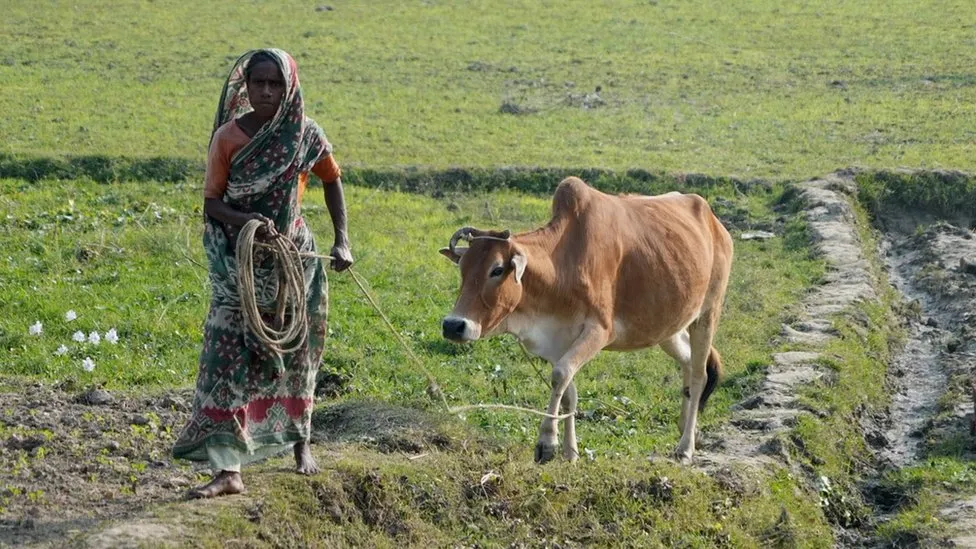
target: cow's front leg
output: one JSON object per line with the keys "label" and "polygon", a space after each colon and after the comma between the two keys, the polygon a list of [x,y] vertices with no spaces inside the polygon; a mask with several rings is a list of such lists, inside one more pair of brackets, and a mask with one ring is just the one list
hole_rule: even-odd
{"label": "cow's front leg", "polygon": [[564,458],[572,462],[576,461],[579,456],[577,441],[575,431],[575,416],[578,398],[575,383],[571,381],[563,395],[561,402],[561,414],[570,414],[563,421],[563,436],[562,453]]}
{"label": "cow's front leg", "polygon": [[[574,375],[583,364],[589,360],[607,344],[609,332],[607,328],[595,323],[587,323],[579,336],[553,367],[551,378],[552,387],[550,400],[547,410],[548,416],[541,421],[539,437],[535,450],[535,461],[540,464],[550,461],[556,453],[557,435],[556,419],[564,396],[573,380]],[[572,436],[572,444],[565,450],[576,452],[575,427],[573,417],[568,417],[566,437]],[[572,395],[573,409],[566,411],[575,413],[575,387]]]}

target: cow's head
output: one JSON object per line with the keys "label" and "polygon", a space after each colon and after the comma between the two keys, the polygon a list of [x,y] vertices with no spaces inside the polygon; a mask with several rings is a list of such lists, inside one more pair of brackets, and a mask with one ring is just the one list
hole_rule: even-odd
{"label": "cow's head", "polygon": [[[510,238],[510,232],[482,231],[467,226],[453,234],[448,248],[443,248],[439,251],[460,267],[461,279],[460,293],[451,314],[444,318],[442,325],[444,338],[460,342],[476,341],[479,337],[490,335],[517,306],[522,296],[522,279],[527,263],[526,256]],[[463,238],[470,243],[468,248],[457,248],[457,242]]]}

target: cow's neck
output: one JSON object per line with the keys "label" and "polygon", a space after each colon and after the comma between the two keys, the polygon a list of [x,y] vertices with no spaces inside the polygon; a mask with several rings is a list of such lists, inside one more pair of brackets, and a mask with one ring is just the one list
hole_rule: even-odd
{"label": "cow's neck", "polygon": [[524,287],[521,300],[515,312],[532,313],[547,308],[558,292],[558,279],[553,256],[561,232],[560,227],[551,224],[541,229],[515,237],[516,242],[526,255],[527,259],[527,265],[522,281]]}
{"label": "cow's neck", "polygon": [[522,279],[523,289],[521,301],[512,313],[506,318],[504,330],[518,338],[530,353],[543,358],[555,364],[570,346],[578,333],[573,326],[576,315],[566,307],[572,307],[572,301],[563,296],[554,256],[562,232],[559,227],[551,225],[539,230],[515,237],[515,242],[526,255],[527,265]]}

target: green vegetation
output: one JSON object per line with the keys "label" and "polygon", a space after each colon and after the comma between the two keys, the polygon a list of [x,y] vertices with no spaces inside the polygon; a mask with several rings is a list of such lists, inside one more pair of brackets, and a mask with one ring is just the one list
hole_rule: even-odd
{"label": "green vegetation", "polygon": [[894,545],[911,545],[912,541],[933,537],[944,531],[945,525],[938,516],[939,506],[955,495],[976,493],[976,466],[960,454],[947,457],[932,457],[912,466],[890,472],[881,479],[880,490],[894,514],[891,519],[878,527],[878,537]]}
{"label": "green vegetation", "polygon": [[976,217],[976,178],[969,174],[958,172],[900,172],[882,171],[857,175],[859,199],[874,217],[879,217],[887,208],[910,209],[929,214],[939,218],[953,218],[960,216]]}
{"label": "green vegetation", "polygon": [[204,156],[221,81],[238,55],[251,48],[274,44],[295,54],[300,66],[310,114],[324,126],[343,165],[451,167],[536,166],[634,168],[749,178],[804,178],[852,165],[879,168],[909,167],[975,169],[971,121],[976,107],[976,48],[972,48],[970,1],[831,2],[823,0],[789,5],[761,0],[677,2],[462,2],[416,1],[332,2],[333,10],[315,10],[319,4],[293,0],[270,3],[211,2],[85,3],[16,0],[5,4],[0,34],[8,38],[0,51],[0,80],[5,83],[0,152],[29,156],[91,155],[176,158],[198,163]]}
{"label": "green vegetation", "polygon": [[[5,350],[5,371],[53,380],[74,379],[80,384],[105,383],[109,388],[190,384],[195,374],[201,327],[209,297],[205,260],[199,242],[200,190],[188,185],[132,183],[102,185],[80,182],[44,181],[37,185],[9,179],[0,183],[7,219],[0,231],[0,289],[7,298],[0,306],[0,344]],[[353,187],[349,188],[350,229],[358,261],[357,268],[388,315],[444,389],[451,404],[501,402],[538,408],[546,399],[547,387],[511,339],[498,339],[459,347],[440,338],[439,322],[457,296],[457,268],[436,253],[457,227],[467,225],[528,230],[548,220],[549,200],[510,192],[447,194],[439,198]],[[792,250],[775,243],[739,242],[727,306],[717,341],[732,383],[714,399],[705,415],[706,425],[727,414],[728,407],[742,397],[759,365],[768,361],[770,345],[790,304],[822,274],[822,267],[802,249]],[[677,399],[680,389],[679,371],[670,358],[657,351],[600,355],[580,375],[579,394],[593,418],[579,427],[584,445],[602,454],[665,452],[676,442]],[[330,284],[332,318],[326,369],[350,381],[351,396],[420,403],[427,382],[348,276],[332,274]],[[738,199],[731,184],[709,190],[728,208],[753,223],[772,223],[768,205],[777,201],[777,191],[762,192]],[[534,438],[536,418],[517,414],[473,411],[470,421],[524,443]],[[328,244],[330,223],[319,191],[311,190],[304,209],[321,242]],[[123,344],[74,342],[74,332],[103,334],[114,327]],[[97,364],[90,374],[81,367],[86,356]],[[29,326],[40,321],[42,334],[30,335]],[[71,322],[64,319],[69,309],[79,316]]]}
{"label": "green vegetation", "polygon": [[[935,216],[975,215],[974,178],[958,172],[906,172],[897,167],[976,170],[972,124],[976,94],[970,1],[814,2],[792,5],[754,0],[679,2],[332,2],[224,2],[74,3],[13,1],[0,20],[0,77],[6,93],[0,121],[0,343],[4,388],[13,375],[78,388],[92,385],[149,393],[192,383],[209,290],[200,239],[200,177],[219,88],[235,57],[249,48],[273,45],[291,51],[299,62],[309,114],[325,127],[345,171],[356,269],[453,404],[502,403],[538,408],[546,401],[545,367],[528,361],[510,338],[457,347],[440,339],[438,321],[450,307],[458,281],[455,268],[435,252],[458,226],[532,229],[548,219],[548,193],[565,175],[578,175],[606,191],[655,193],[674,188],[702,193],[733,230],[776,228],[785,238],[736,243],[736,261],[718,341],[728,375],[701,418],[706,434],[729,420],[732,405],[754,389],[772,353],[787,349],[776,337],[806,291],[825,276],[823,263],[811,256],[805,224],[796,211],[777,209],[790,201],[783,184],[855,165],[869,170],[857,174],[861,239],[870,258],[875,248],[868,217],[892,206],[922,206]],[[710,476],[663,459],[677,442],[678,370],[660,351],[600,355],[579,374],[581,463],[530,464],[537,419],[509,412],[474,411],[462,419],[444,416],[424,392],[426,380],[347,275],[331,275],[331,330],[322,375],[336,379],[338,395],[325,410],[404,410],[420,442],[376,437],[346,425],[331,426],[326,471],[308,480],[282,474],[278,459],[248,471],[250,496],[208,507],[160,506],[149,511],[189,536],[207,531],[216,547],[233,538],[246,545],[442,545],[830,547],[835,526],[870,529],[871,504],[860,495],[870,459],[858,421],[884,407],[885,363],[899,340],[896,296],[890,291],[834,320],[839,336],[823,354],[835,375],[802,395],[810,410],[780,442],[796,468],[759,476],[744,469]],[[930,460],[875,480],[900,501],[875,534],[892,544],[916,542],[941,532],[935,512],[947,493],[976,491],[963,439],[944,440]],[[305,212],[323,247],[329,243],[329,221],[319,190],[306,197]],[[11,484],[0,489],[0,510],[23,500],[50,507],[57,498]],[[57,439],[47,438],[32,455],[18,449],[19,468],[48,459]],[[152,447],[168,435],[134,425],[126,436]],[[131,492],[148,461],[131,460]],[[78,332],[102,334],[99,345],[71,339]],[[886,289],[881,264],[874,264],[874,284]],[[119,345],[104,340],[110,328],[118,333]]]}
{"label": "green vegetation", "polygon": [[[228,505],[207,513],[203,519],[223,537],[246,535],[273,544],[389,547],[423,545],[509,546],[520,543],[533,546],[670,547],[757,547],[763,544],[784,547],[830,547],[832,538],[828,528],[811,528],[808,521],[818,516],[817,501],[798,495],[785,475],[748,495],[724,488],[708,476],[692,474],[673,464],[635,461],[596,462],[540,468],[531,465],[528,459],[513,461],[497,453],[486,456],[439,454],[412,461],[349,449],[329,471],[310,482],[290,478],[283,481],[262,474],[255,477],[262,496],[257,503]],[[781,521],[783,508],[789,508],[794,519]],[[215,537],[209,546],[220,547]]]}
{"label": "green vegetation", "polygon": [[[255,470],[251,493],[266,502],[259,527],[236,505],[218,507],[220,532],[248,532],[266,541],[288,536],[360,544],[516,541],[529,535],[603,545],[622,538],[632,544],[755,545],[770,536],[803,546],[829,546],[832,538],[816,494],[802,492],[791,475],[745,479],[748,488],[726,484],[664,459],[676,444],[680,381],[677,366],[659,350],[600,355],[577,377],[584,417],[577,426],[585,459],[575,468],[563,462],[539,469],[530,460],[538,419],[510,412],[476,411],[447,422],[449,448],[433,447],[429,456],[413,461],[378,453],[355,438],[341,447],[341,457],[311,481],[281,476],[273,463]],[[82,386],[102,383],[112,389],[165,387],[192,383],[208,289],[199,238],[199,187],[186,184],[3,180],[0,184],[6,221],[0,230],[0,291],[11,298],[0,304],[0,336],[7,372]],[[360,272],[391,319],[440,384],[451,404],[504,403],[537,408],[546,400],[547,386],[511,339],[500,338],[469,346],[448,345],[439,335],[439,320],[451,306],[457,287],[457,269],[435,252],[459,225],[532,229],[548,219],[549,199],[506,191],[439,193],[439,198],[352,186],[349,190],[351,232]],[[737,242],[735,267],[717,345],[724,355],[727,378],[701,418],[704,431],[727,421],[731,407],[755,386],[781,325],[804,291],[823,275],[823,267],[796,238]],[[348,276],[332,274],[330,287],[332,317],[324,372],[347,382],[338,400],[353,406],[369,400],[439,411],[425,395],[426,378],[383,325]],[[700,189],[739,228],[776,225],[772,207],[782,200],[783,187],[755,185],[744,195],[736,182],[720,180]],[[306,195],[305,214],[323,243],[329,240],[329,220],[318,188]],[[470,488],[491,472],[504,480],[495,499],[473,496]],[[121,344],[72,342],[74,331],[103,333],[115,327]],[[380,452],[405,448],[401,441],[377,442]],[[96,364],[86,373],[81,361],[90,356]],[[132,427],[130,436],[147,437],[146,429]],[[40,320],[41,334],[30,334],[30,326]],[[76,320],[65,320],[67,310],[76,311]]]}

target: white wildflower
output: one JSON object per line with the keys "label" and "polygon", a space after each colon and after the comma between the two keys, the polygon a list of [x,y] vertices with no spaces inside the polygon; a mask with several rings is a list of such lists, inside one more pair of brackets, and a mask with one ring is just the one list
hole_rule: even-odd
{"label": "white wildflower", "polygon": [[30,335],[35,336],[40,335],[43,330],[41,321],[37,321],[29,327],[29,331]]}
{"label": "white wildflower", "polygon": [[82,362],[82,366],[85,371],[89,372],[93,371],[95,367],[95,363],[90,357],[86,357]]}
{"label": "white wildflower", "polygon": [[67,353],[68,349],[66,345],[61,344],[55,352],[54,354],[57,356],[61,356]]}
{"label": "white wildflower", "polygon": [[94,344],[92,345],[97,345],[101,342],[101,338],[97,331],[93,331],[89,334],[88,339],[89,343]]}
{"label": "white wildflower", "polygon": [[87,339],[86,338],[85,334],[81,331],[76,331],[72,336],[72,340],[79,343],[83,342]]}
{"label": "white wildflower", "polygon": [[584,451],[587,457],[590,461],[594,461],[596,456],[596,451],[592,449],[588,448],[585,448]]}
{"label": "white wildflower", "polygon": [[104,339],[108,342],[114,345],[118,343],[119,339],[115,328],[112,328],[105,334]]}
{"label": "white wildflower", "polygon": [[65,319],[67,322],[71,322],[77,318],[77,313],[73,310],[68,310],[65,314]]}

